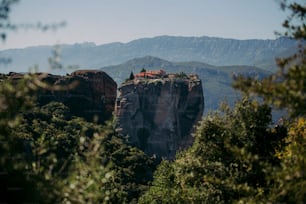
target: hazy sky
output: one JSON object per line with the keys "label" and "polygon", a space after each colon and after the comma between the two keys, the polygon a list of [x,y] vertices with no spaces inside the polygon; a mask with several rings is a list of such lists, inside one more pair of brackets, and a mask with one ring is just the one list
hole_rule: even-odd
{"label": "hazy sky", "polygon": [[208,36],[241,39],[275,39],[274,31],[281,31],[281,24],[286,15],[281,11],[277,0],[21,0],[18,4],[13,7],[11,15],[11,21],[15,23],[35,23],[39,22],[48,23],[54,23],[64,21],[68,24],[56,32],[26,31],[20,30],[16,32],[9,33],[7,41],[1,45],[0,49],[62,43],[69,43],[94,42],[97,44],[103,44],[113,42],[127,42],[139,38],[163,35],[188,36]]}

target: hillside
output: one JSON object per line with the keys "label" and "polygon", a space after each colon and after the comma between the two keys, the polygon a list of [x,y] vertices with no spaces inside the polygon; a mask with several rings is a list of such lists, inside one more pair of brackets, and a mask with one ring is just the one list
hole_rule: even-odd
{"label": "hillside", "polygon": [[[271,71],[275,71],[275,66],[274,61],[275,57],[287,55],[295,50],[296,46],[296,42],[287,38],[279,38],[275,40],[241,40],[207,37],[186,37],[160,36],[158,37],[138,39],[127,43],[114,43],[99,45],[92,43],[87,43],[68,45],[61,45],[61,49],[62,61],[64,65],[79,65],[80,68],[85,69],[91,68],[94,69],[104,66],[119,64],[131,59],[143,57],[148,55],[176,62],[185,61],[196,61],[210,64],[218,66],[229,65],[243,65],[256,66]],[[22,72],[26,71],[34,65],[38,65],[41,71],[48,71],[48,59],[51,55],[53,46],[39,46],[20,49],[15,49],[0,51],[0,58],[11,58],[13,63],[6,65],[0,63],[0,68],[5,72],[11,71]]]}
{"label": "hillside", "polygon": [[197,74],[202,81],[204,93],[205,103],[205,113],[218,108],[219,102],[226,100],[231,104],[235,101],[240,94],[231,87],[233,74],[241,74],[251,76],[257,76],[261,77],[269,75],[271,73],[256,67],[246,66],[224,66],[220,67],[207,64],[199,62],[172,62],[158,58],[147,56],[146,57],[138,58],[131,60],[119,65],[109,66],[100,69],[107,73],[117,82],[118,86],[124,81],[128,78],[131,72],[137,73],[143,68],[148,69],[146,70],[162,69],[169,73],[178,73],[183,72],[187,74]]}

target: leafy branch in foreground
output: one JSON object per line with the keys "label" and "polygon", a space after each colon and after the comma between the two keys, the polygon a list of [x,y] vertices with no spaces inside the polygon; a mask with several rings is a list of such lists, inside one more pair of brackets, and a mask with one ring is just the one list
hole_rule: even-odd
{"label": "leafy branch in foreground", "polygon": [[279,67],[279,71],[268,77],[261,80],[250,78],[240,77],[234,83],[234,87],[248,94],[254,94],[263,98],[268,104],[272,104],[278,108],[287,109],[293,118],[300,116],[305,117],[306,111],[306,46],[305,42],[306,36],[306,4],[299,4],[291,1],[283,0],[281,3],[281,7],[285,10],[289,10],[290,14],[287,20],[283,24],[287,31],[284,35],[300,41],[299,51],[291,56],[277,59],[277,63]]}
{"label": "leafy branch in foreground", "polygon": [[222,106],[222,113],[214,113],[208,116],[200,123],[194,136],[195,140],[191,148],[177,155],[177,159],[173,162],[163,161],[156,171],[152,185],[147,193],[140,199],[141,203],[224,203],[247,202],[254,202],[262,200],[267,192],[265,190],[270,184],[266,176],[266,168],[268,164],[274,166],[279,166],[279,159],[276,155],[276,150],[280,151],[283,147],[283,143],[282,138],[286,137],[286,129],[282,127],[270,128],[271,118],[270,108],[265,105],[261,105],[254,101],[246,99],[236,103],[233,109],[226,105]]}
{"label": "leafy branch in foreground", "polygon": [[[8,128],[6,134],[0,134],[1,139],[7,143],[1,143],[1,157],[0,170],[8,174],[0,174],[0,194],[5,196],[0,198],[0,202],[33,202],[56,203],[119,203],[136,202],[137,198],[146,188],[147,183],[151,178],[155,165],[152,159],[136,148],[126,145],[123,139],[116,135],[112,123],[102,126],[87,122],[80,118],[73,116],[67,107],[60,103],[53,102],[41,107],[35,106],[29,111],[20,112],[19,119],[14,126]],[[8,187],[13,185],[20,190],[11,192]],[[1,122],[7,119],[2,117]]]}
{"label": "leafy branch in foreground", "polygon": [[283,25],[287,30],[285,35],[300,41],[299,51],[294,55],[277,60],[279,67],[279,71],[267,78],[261,80],[257,80],[252,78],[245,78],[241,77],[234,83],[234,87],[239,89],[248,94],[253,94],[262,97],[266,103],[281,109],[285,109],[290,115],[289,120],[284,122],[288,133],[284,139],[286,145],[284,149],[276,153],[280,161],[280,166],[273,166],[270,164],[266,167],[266,171],[272,173],[267,173],[266,177],[270,184],[264,202],[275,203],[305,203],[306,197],[306,176],[305,172],[306,164],[306,153],[305,149],[306,143],[306,56],[306,46],[305,42],[306,36],[306,27],[305,23],[306,15],[306,4],[301,4],[291,1],[283,0],[281,5],[284,10],[289,10],[291,13]]}

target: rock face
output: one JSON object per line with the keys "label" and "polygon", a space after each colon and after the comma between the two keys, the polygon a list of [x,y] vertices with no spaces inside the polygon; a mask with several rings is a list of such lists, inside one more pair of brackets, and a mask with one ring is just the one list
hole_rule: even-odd
{"label": "rock face", "polygon": [[[51,85],[50,88],[42,88],[38,91],[37,98],[37,102],[42,105],[46,104],[52,101],[56,101],[61,102],[70,108],[72,114],[82,117],[89,121],[97,120],[98,123],[102,123],[111,117],[114,110],[115,101],[116,99],[117,85],[112,78],[102,71],[90,70],[80,70],[74,72],[69,75],[65,76],[54,75],[42,73],[37,74],[40,79],[47,84]],[[22,76],[22,74],[14,73],[10,73],[8,77],[14,80],[19,80]]]}
{"label": "rock face", "polygon": [[148,154],[170,159],[174,158],[176,151],[184,148],[190,146],[193,141],[191,134],[190,134],[194,126],[200,119],[203,113],[204,107],[204,100],[202,86],[201,82],[196,75],[185,76],[177,75],[167,75],[160,78],[153,79],[137,78],[123,83],[119,89],[119,95],[116,102],[115,112],[118,119],[117,124],[118,130],[123,136],[127,136],[130,143],[138,147]]}

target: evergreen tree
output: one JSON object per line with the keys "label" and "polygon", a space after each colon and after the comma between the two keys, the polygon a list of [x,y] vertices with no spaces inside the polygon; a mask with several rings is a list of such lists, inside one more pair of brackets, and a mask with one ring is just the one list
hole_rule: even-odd
{"label": "evergreen tree", "polygon": [[133,72],[131,72],[129,78],[129,80],[134,80],[135,77],[134,76]]}
{"label": "evergreen tree", "polygon": [[[72,115],[67,107],[60,103],[53,102],[41,107],[36,106],[29,112],[23,112],[19,117],[19,122],[9,128],[6,135],[0,134],[1,142],[6,138],[7,143],[1,143],[0,169],[8,174],[0,174],[0,201],[17,203],[22,202],[60,203],[64,202],[79,203],[121,203],[136,202],[139,195],[144,191],[155,167],[154,161],[138,149],[125,144],[124,140],[115,133],[113,124],[109,122],[104,126],[90,123]],[[20,189],[19,191],[10,191],[10,186]]]}
{"label": "evergreen tree", "polygon": [[271,166],[271,164],[267,164],[266,175],[270,182],[268,194],[266,198],[263,202],[281,203],[306,203],[306,176],[305,172],[306,164],[306,153],[305,149],[306,143],[306,56],[306,46],[305,42],[306,36],[306,4],[284,0],[281,3],[282,9],[290,12],[288,19],[282,24],[287,30],[284,35],[300,41],[299,51],[293,55],[289,57],[278,59],[279,71],[267,78],[260,80],[242,77],[235,82],[234,86],[248,94],[254,94],[263,98],[266,103],[285,110],[289,112],[290,116],[289,120],[285,122],[288,130],[288,134],[284,141],[288,144],[283,150],[276,153],[280,160],[280,166]]}
{"label": "evergreen tree", "polygon": [[195,141],[191,148],[179,154],[174,162],[163,161],[155,173],[154,181],[148,192],[140,199],[141,203],[150,203],[156,201],[156,203],[225,203],[259,201],[264,197],[266,188],[269,188],[269,183],[265,176],[266,162],[275,166],[279,166],[279,159],[276,155],[276,151],[282,147],[282,138],[286,136],[286,131],[282,128],[269,128],[271,121],[271,117],[270,108],[266,105],[261,105],[256,102],[245,99],[236,104],[233,110],[228,105],[224,105],[221,113],[214,113],[206,117],[198,127],[195,135]]}

